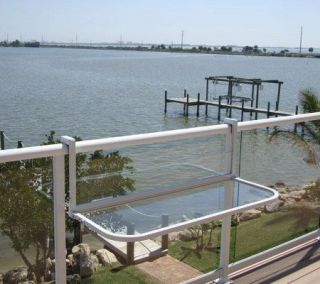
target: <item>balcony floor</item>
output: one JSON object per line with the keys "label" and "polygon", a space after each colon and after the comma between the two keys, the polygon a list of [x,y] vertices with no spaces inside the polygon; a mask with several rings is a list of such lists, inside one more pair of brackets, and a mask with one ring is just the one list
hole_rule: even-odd
{"label": "balcony floor", "polygon": [[314,244],[306,247],[272,262],[239,275],[232,278],[234,284],[240,284],[259,283],[263,284],[272,283],[282,284],[287,283],[303,284],[308,283],[319,283],[320,279],[320,243],[318,242]]}

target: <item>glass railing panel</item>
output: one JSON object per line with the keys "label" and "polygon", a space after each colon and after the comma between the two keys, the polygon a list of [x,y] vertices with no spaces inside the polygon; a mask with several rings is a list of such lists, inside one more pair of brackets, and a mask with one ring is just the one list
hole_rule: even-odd
{"label": "glass railing panel", "polygon": [[[279,199],[270,204],[242,214],[237,217],[240,222],[233,232],[232,240],[233,252],[232,259],[237,260],[260,252],[315,230],[319,227],[320,206],[319,167],[317,160],[319,156],[319,145],[307,131],[298,126],[296,130],[294,124],[279,128],[262,129],[254,131],[247,131],[242,133],[241,148],[241,162],[239,168],[241,177],[272,187],[280,193]],[[312,164],[312,158],[316,162]],[[241,192],[238,197],[241,198]]]}
{"label": "glass railing panel", "polygon": [[221,226],[222,222],[220,220],[216,220],[204,224],[195,226],[181,231],[169,234],[169,240],[170,240],[168,253],[173,257],[204,273],[206,273],[218,268],[220,260],[221,236]]}
{"label": "glass railing panel", "polygon": [[225,174],[225,135],[217,135],[211,137],[197,138],[172,142],[147,145],[133,147],[112,152],[97,152],[78,155],[78,160],[82,162],[79,166],[77,185],[77,203],[82,204],[106,197],[113,198],[134,193],[158,190],[168,190],[174,188],[186,186],[191,183],[200,182],[206,178]]}

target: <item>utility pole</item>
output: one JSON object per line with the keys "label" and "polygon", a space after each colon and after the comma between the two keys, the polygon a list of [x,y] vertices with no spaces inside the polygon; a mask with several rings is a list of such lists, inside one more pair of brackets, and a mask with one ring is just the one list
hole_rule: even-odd
{"label": "utility pole", "polygon": [[76,32],[75,45],[76,47],[78,44],[78,36]]}
{"label": "utility pole", "polygon": [[302,40],[303,32],[303,28],[301,25],[300,36],[300,45],[299,52],[301,56],[302,50]]}
{"label": "utility pole", "polygon": [[9,42],[9,34],[7,33],[6,36],[6,40],[8,44]]}
{"label": "utility pole", "polygon": [[181,36],[181,49],[183,49],[184,33],[184,32],[182,29]]}

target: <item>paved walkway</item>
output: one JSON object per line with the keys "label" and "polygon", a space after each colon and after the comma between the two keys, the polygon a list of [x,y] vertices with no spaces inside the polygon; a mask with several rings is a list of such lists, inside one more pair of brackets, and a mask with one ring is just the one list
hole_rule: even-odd
{"label": "paved walkway", "polygon": [[147,261],[137,265],[136,266],[138,269],[156,279],[161,283],[170,284],[180,283],[181,282],[197,276],[201,274],[201,272],[178,260],[168,255],[167,255],[151,261]]}

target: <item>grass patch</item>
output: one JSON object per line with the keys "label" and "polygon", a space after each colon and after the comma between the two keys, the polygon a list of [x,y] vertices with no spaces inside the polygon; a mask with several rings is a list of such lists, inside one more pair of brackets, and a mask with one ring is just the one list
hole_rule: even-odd
{"label": "grass patch", "polygon": [[[301,211],[296,209],[292,210],[280,211],[274,213],[264,214],[259,218],[252,220],[240,223],[237,228],[232,227],[231,236],[230,262],[234,262],[275,246],[304,234],[317,228],[318,220],[318,216],[314,213],[307,213],[307,210]],[[216,248],[210,249],[197,250],[195,241],[179,241],[171,242],[169,249],[169,254],[178,259],[203,272],[207,272],[219,266],[220,227],[214,231],[213,244]]]}
{"label": "grass patch", "polygon": [[121,284],[127,283],[134,284],[156,284],[159,282],[154,279],[140,271],[133,266],[120,266],[110,269],[106,268],[102,268],[91,276],[90,278],[84,279],[81,280],[81,283],[88,284],[106,284],[104,283]]}

